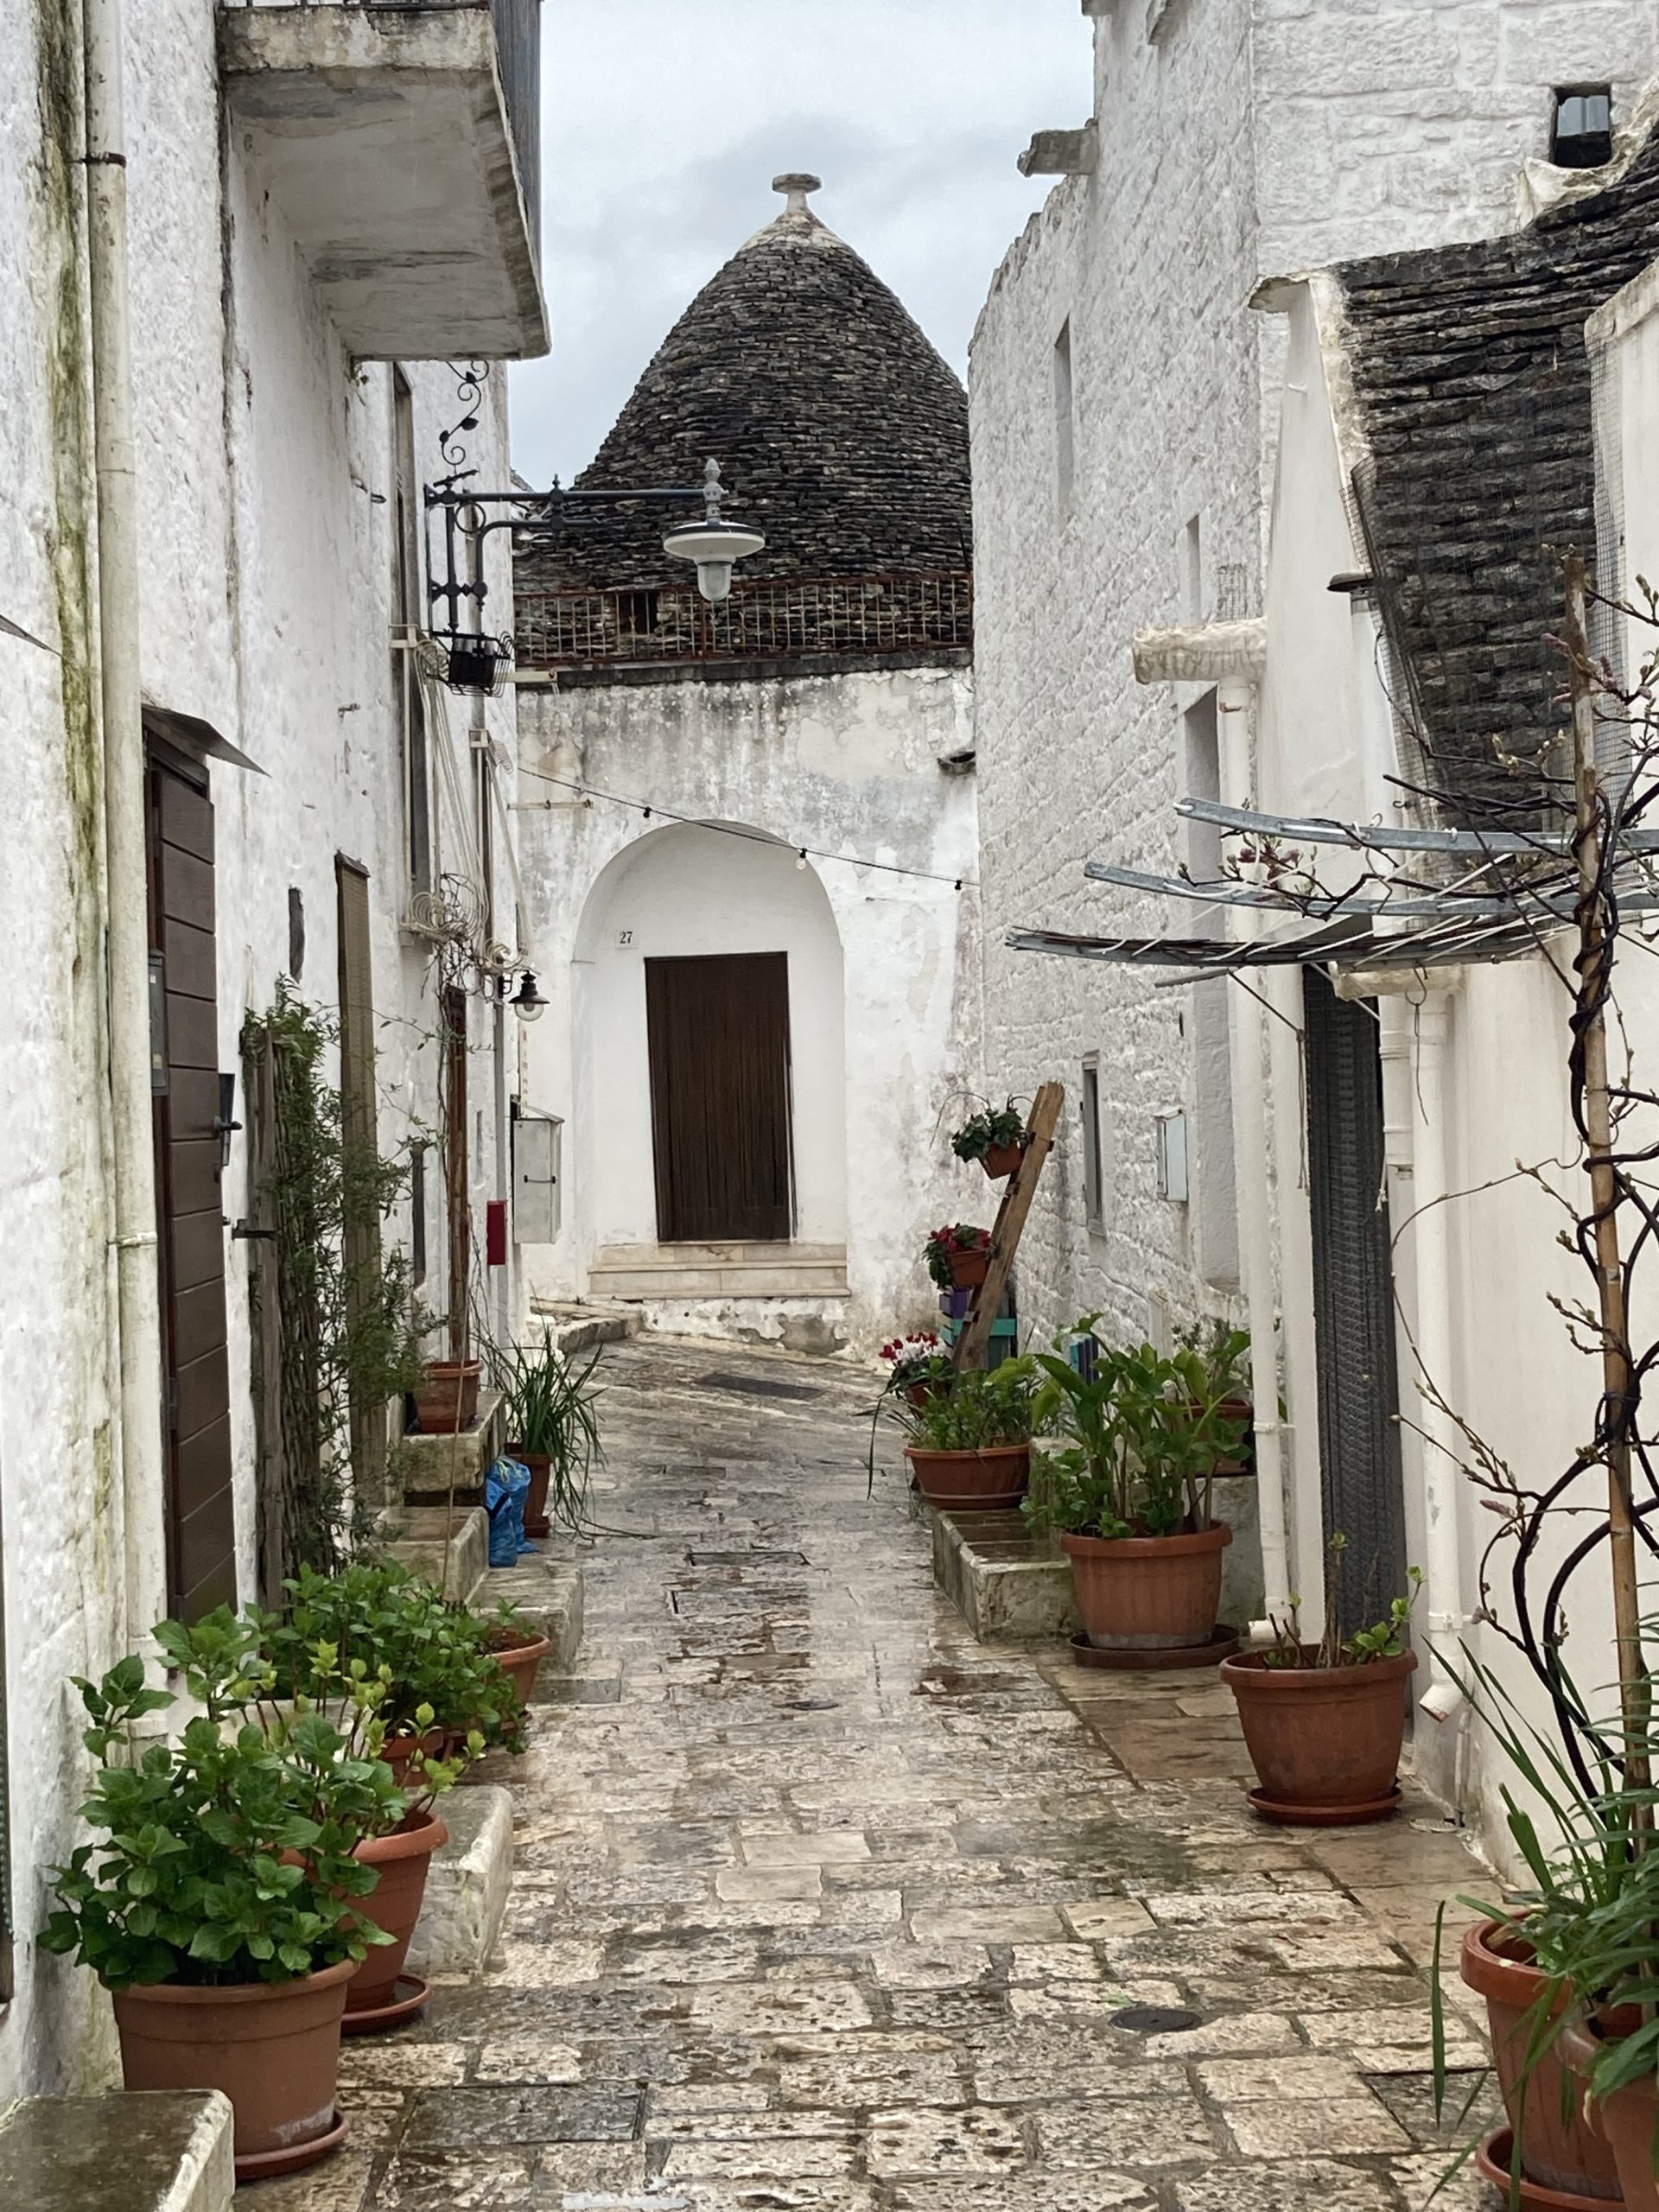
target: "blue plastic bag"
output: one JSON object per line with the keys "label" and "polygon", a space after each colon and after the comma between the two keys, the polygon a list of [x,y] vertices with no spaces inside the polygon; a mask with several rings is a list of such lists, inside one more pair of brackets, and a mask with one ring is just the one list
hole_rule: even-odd
{"label": "blue plastic bag", "polygon": [[529,1468],[521,1462],[501,1457],[491,1464],[485,1476],[484,1497],[489,1522],[488,1561],[491,1567],[509,1567],[516,1565],[519,1556],[536,1548],[524,1538],[524,1516],[531,1478]]}

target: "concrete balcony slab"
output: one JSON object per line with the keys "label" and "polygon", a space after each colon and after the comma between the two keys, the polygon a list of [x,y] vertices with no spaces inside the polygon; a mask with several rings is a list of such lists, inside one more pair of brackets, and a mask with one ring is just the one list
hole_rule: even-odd
{"label": "concrete balcony slab", "polygon": [[227,105],[242,144],[257,164],[347,348],[359,359],[530,358],[549,350],[549,326],[490,13],[485,6],[220,5],[218,46]]}

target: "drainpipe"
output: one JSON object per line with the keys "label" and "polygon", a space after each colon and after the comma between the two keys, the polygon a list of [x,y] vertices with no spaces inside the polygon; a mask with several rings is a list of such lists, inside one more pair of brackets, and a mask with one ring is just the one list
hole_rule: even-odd
{"label": "drainpipe", "polygon": [[102,772],[105,809],[106,958],[114,1177],[113,1211],[120,1385],[119,1428],[124,1519],[126,1644],[131,1650],[166,1609],[161,1389],[162,1363],[150,1081],[145,779],[139,658],[138,556],[128,275],[121,0],[83,0],[92,385],[98,527],[97,576],[100,658]]}
{"label": "drainpipe", "polygon": [[[1267,1613],[1282,1615],[1289,1604],[1289,1578],[1274,1286],[1274,1243],[1268,1180],[1265,1008],[1251,992],[1235,987],[1231,994],[1236,1188],[1241,1265],[1249,1320],[1259,1529]],[[1218,683],[1217,695],[1221,774],[1227,804],[1249,805],[1251,730],[1255,694],[1251,682],[1230,679]],[[1264,1643],[1272,1634],[1269,1621],[1251,1624],[1252,1639]],[[1250,909],[1235,912],[1241,935],[1255,927]]]}
{"label": "drainpipe", "polygon": [[1452,1341],[1451,1300],[1445,1052],[1448,1027],[1449,992],[1434,988],[1415,1006],[1412,1141],[1415,1209],[1411,1224],[1416,1248],[1418,1419],[1421,1431],[1426,1528],[1426,1558],[1432,1680],[1419,1705],[1437,1722],[1453,1717],[1465,1701],[1443,1656],[1464,1628],[1459,1497],[1461,1458],[1455,1424],[1427,1392],[1427,1383],[1445,1394],[1450,1388]]}

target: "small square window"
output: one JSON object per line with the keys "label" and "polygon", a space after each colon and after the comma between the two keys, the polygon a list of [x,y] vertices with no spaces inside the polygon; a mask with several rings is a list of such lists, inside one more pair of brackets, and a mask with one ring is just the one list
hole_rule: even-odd
{"label": "small square window", "polygon": [[1556,90],[1550,159],[1554,165],[1575,168],[1591,168],[1605,165],[1612,156],[1611,98],[1610,86],[1567,86]]}

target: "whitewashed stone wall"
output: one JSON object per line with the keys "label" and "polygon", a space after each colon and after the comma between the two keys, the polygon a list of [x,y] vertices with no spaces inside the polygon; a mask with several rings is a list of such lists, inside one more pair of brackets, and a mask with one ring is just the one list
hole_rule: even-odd
{"label": "whitewashed stone wall", "polygon": [[[869,1351],[895,1327],[938,1319],[919,1255],[925,1233],[943,1217],[990,1220],[984,1176],[951,1159],[939,1119],[973,1075],[978,1007],[974,778],[939,766],[972,743],[970,689],[965,671],[908,669],[750,682],[620,683],[520,693],[521,849],[531,944],[551,1009],[530,1036],[531,1092],[537,1106],[565,1117],[565,1212],[560,1243],[529,1253],[533,1287],[555,1296],[582,1294],[595,1247],[655,1237],[648,1104],[637,1053],[626,1096],[594,1057],[593,988],[643,995],[634,969],[652,951],[776,949],[785,943],[784,899],[768,922],[764,883],[746,900],[733,887],[753,872],[752,849],[711,833],[683,888],[684,931],[678,938],[638,926],[626,951],[593,941],[612,917],[595,888],[607,866],[662,831],[662,822],[596,798],[588,805],[549,776],[775,838],[783,851],[803,846],[933,873],[932,881],[814,857],[809,863],[839,938],[840,988],[802,980],[830,974],[825,960],[802,968],[793,995],[797,1140],[804,1240],[847,1245],[849,1299],[702,1301],[657,1315],[665,1325]],[[845,1085],[832,1100],[804,1094],[806,1068],[842,1069]],[[587,992],[573,988],[573,963],[580,963]]]}
{"label": "whitewashed stone wall", "polygon": [[[390,369],[348,360],[242,148],[221,140],[213,10],[194,0],[147,0],[128,10],[127,98],[145,695],[152,703],[207,718],[268,772],[212,767],[218,847],[219,1066],[238,1072],[243,1013],[268,1005],[289,958],[289,887],[303,893],[307,944],[302,993],[331,1006],[337,995],[334,855],[344,851],[371,870],[384,1146],[437,1115],[428,954],[402,937],[404,814],[391,654]],[[101,835],[94,678],[95,642],[77,11],[64,0],[28,0],[0,42],[0,612],[41,643],[0,633],[10,770],[0,997],[5,1143],[0,1146],[0,1471],[16,1997],[0,2017],[0,2095],[104,2087],[112,2064],[107,2006],[85,1973],[36,1954],[49,1863],[67,1856],[85,1777],[72,1672],[99,1672],[124,1649],[122,1491],[109,1333],[108,1151],[98,889]],[[253,1595],[254,1512],[245,1244],[226,1243],[238,1567],[244,1594]],[[494,1080],[492,1019],[474,1005],[476,1198],[505,1192],[499,1133],[512,1063]],[[436,429],[461,414],[447,366],[413,368],[419,473],[439,474]],[[473,455],[497,481],[506,469],[504,372],[495,373]],[[227,1218],[246,1212],[246,1165],[238,1136],[223,1186]],[[511,738],[511,702],[491,705],[493,736]],[[498,891],[511,936],[512,893],[504,861]],[[508,575],[492,561],[505,627]]]}
{"label": "whitewashed stone wall", "polygon": [[[985,1084],[1020,1090],[1058,1076],[1075,1109],[1084,1055],[1099,1053],[1108,1199],[1103,1232],[1084,1224],[1079,1122],[1071,1110],[1022,1249],[1021,1306],[1040,1332],[1096,1306],[1120,1330],[1141,1331],[1229,1303],[1228,1285],[1204,1280],[1186,1209],[1156,1197],[1154,1116],[1196,1105],[1187,994],[1087,964],[1007,950],[1003,933],[1015,925],[1151,932],[1192,925],[1194,912],[1082,884],[1088,856],[1164,871],[1189,856],[1169,809],[1189,783],[1182,715],[1198,696],[1187,688],[1138,689],[1128,650],[1136,628],[1256,611],[1284,339],[1281,323],[1248,309],[1261,278],[1352,255],[1493,232],[1513,220],[1522,168],[1547,154],[1552,85],[1609,78],[1626,109],[1651,61],[1659,16],[1653,2],[1446,0],[1433,6],[1380,0],[1119,0],[1095,10],[1099,173],[1060,182],[999,270],[973,344],[970,371],[977,603],[976,687],[985,945]],[[1075,461],[1069,502],[1057,484],[1055,343],[1069,322]]]}

